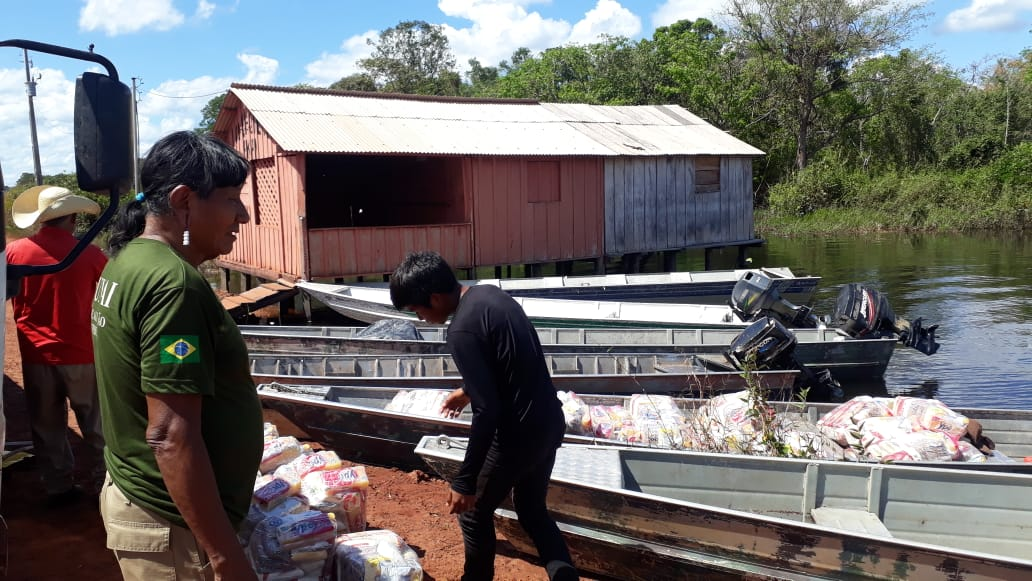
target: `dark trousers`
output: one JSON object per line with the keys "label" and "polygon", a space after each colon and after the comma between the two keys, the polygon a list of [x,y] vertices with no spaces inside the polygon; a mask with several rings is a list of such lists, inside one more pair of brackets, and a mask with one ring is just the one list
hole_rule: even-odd
{"label": "dark trousers", "polygon": [[556,455],[555,448],[534,453],[506,454],[500,451],[496,441],[490,448],[478,478],[477,499],[473,510],[460,514],[458,520],[462,531],[465,550],[465,566],[462,581],[493,580],[496,549],[496,538],[493,517],[494,510],[499,507],[511,491],[513,504],[520,524],[532,540],[551,580],[558,581],[576,580],[577,576],[567,547],[555,522],[547,513],[546,504],[547,489]]}

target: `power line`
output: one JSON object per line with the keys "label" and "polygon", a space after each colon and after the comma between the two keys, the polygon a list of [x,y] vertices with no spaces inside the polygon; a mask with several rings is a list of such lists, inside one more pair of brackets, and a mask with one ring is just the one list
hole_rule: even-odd
{"label": "power line", "polygon": [[153,95],[159,97],[173,99],[193,99],[216,96],[224,93],[229,90],[227,89],[222,90],[206,94],[190,96],[175,96],[162,94],[157,92],[153,90],[148,91],[148,95]]}

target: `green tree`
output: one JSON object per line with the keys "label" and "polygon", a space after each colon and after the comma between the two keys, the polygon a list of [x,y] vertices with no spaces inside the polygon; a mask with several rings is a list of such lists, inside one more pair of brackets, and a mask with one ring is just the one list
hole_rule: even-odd
{"label": "green tree", "polygon": [[910,35],[911,28],[924,16],[918,3],[894,3],[890,0],[730,0],[728,9],[735,27],[732,35],[743,42],[754,57],[773,96],[771,104],[779,122],[790,126],[795,136],[795,168],[800,169],[806,166],[814,149],[819,149],[812,131],[820,113],[819,108],[832,93],[844,90],[849,82],[848,68],[860,60],[893,48]]}
{"label": "green tree", "polygon": [[[34,173],[22,173],[17,181],[4,194],[4,208],[7,219],[8,233],[18,236],[29,235],[35,228],[24,230],[17,228],[11,221],[11,211],[14,200],[24,191],[36,185]],[[61,173],[43,176],[43,185],[63,187],[78,195],[86,197],[95,201],[101,206],[102,212],[110,203],[109,195],[84,191],[79,189],[76,173]],[[97,221],[98,216],[82,214],[78,222],[77,233],[82,234]],[[129,193],[123,197],[128,198]]]}
{"label": "green tree", "polygon": [[219,113],[221,109],[228,92],[219,95],[211,99],[207,103],[202,109],[202,118],[197,128],[195,128],[195,132],[203,134],[212,132]]}
{"label": "green tree", "polygon": [[339,90],[376,92],[377,88],[372,76],[366,73],[356,73],[340,79],[329,86],[330,89]]}
{"label": "green tree", "polygon": [[461,79],[455,69],[455,62],[442,26],[430,24],[424,21],[404,21],[393,27],[382,31],[377,40],[366,41],[374,48],[370,57],[359,61],[358,65],[371,76],[377,87],[386,92],[431,95],[458,95]]}
{"label": "green tree", "polygon": [[470,69],[467,75],[469,82],[466,93],[473,96],[491,96],[500,77],[499,72],[499,67],[484,66],[475,58],[471,58],[468,62]]}

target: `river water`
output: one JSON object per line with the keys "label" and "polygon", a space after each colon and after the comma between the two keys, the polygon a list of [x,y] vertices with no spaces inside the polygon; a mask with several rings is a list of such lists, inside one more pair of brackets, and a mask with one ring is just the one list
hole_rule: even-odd
{"label": "river water", "polygon": [[940,324],[936,337],[942,346],[932,357],[898,345],[882,382],[844,385],[848,395],[911,395],[936,398],[953,407],[981,407],[1032,409],[1032,235],[1007,234],[991,235],[910,235],[892,234],[826,238],[767,238],[767,246],[748,251],[753,266],[788,266],[798,273],[823,277],[813,304],[816,315],[832,312],[840,285],[857,281],[887,294],[897,316],[911,320],[921,316],[926,324]]}

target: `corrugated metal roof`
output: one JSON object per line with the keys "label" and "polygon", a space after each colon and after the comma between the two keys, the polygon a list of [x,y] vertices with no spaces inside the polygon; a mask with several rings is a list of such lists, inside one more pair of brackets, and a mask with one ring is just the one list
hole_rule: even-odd
{"label": "corrugated metal roof", "polygon": [[668,155],[762,155],[763,152],[714,127],[679,106],[602,106],[578,104],[548,104],[523,101],[504,102],[477,100],[404,98],[270,87],[234,86],[230,95],[242,102],[280,147],[289,152],[445,155],[645,156]]}

